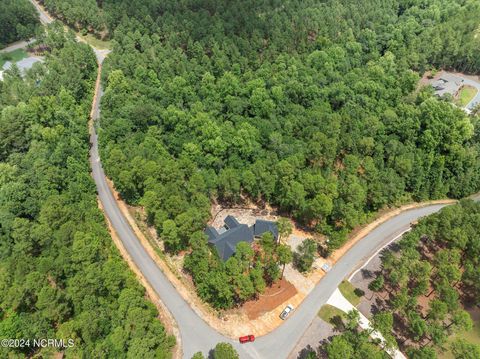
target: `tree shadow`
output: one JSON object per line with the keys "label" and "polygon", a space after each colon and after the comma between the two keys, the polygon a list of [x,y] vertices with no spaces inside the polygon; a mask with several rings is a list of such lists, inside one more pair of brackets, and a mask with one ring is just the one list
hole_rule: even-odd
{"label": "tree shadow", "polygon": [[310,345],[308,345],[300,351],[297,357],[297,359],[307,359],[310,355],[311,357],[311,353],[315,353],[316,355],[316,350]]}

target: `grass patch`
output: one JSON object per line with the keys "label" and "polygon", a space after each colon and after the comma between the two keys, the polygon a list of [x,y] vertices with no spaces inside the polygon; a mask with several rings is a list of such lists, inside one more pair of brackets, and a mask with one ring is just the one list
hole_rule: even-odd
{"label": "grass patch", "polygon": [[467,106],[470,101],[475,97],[477,93],[477,89],[471,86],[465,84],[459,92],[458,97],[456,101],[459,106],[463,107]]}
{"label": "grass patch", "polygon": [[5,53],[1,53],[0,56],[0,67],[4,67],[3,66],[7,61],[16,62],[22,60],[22,59],[27,57],[28,55],[26,51],[22,49],[18,49],[13,51]]}
{"label": "grass patch", "polygon": [[339,289],[343,296],[351,303],[356,307],[360,302],[363,295],[364,295],[363,291],[360,290],[356,288],[348,281],[344,280],[339,286]]}
{"label": "grass patch", "polygon": [[80,37],[86,42],[90,45],[98,49],[111,49],[112,45],[111,41],[107,41],[101,40],[95,37],[94,35],[90,34],[84,35],[78,34],[79,38]]}
{"label": "grass patch", "polygon": [[335,307],[328,304],[324,304],[321,308],[318,313],[318,316],[323,320],[328,323],[333,325],[336,326],[338,325],[338,319],[343,320],[345,317],[346,313]]}
{"label": "grass patch", "polygon": [[474,325],[472,331],[463,331],[451,336],[445,345],[445,351],[438,351],[438,359],[454,359],[453,355],[450,348],[450,344],[457,338],[461,338],[465,340],[470,343],[480,345],[480,317],[474,321]]}

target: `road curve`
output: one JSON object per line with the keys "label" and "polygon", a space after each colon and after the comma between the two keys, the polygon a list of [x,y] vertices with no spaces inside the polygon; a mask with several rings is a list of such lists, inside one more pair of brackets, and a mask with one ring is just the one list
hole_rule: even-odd
{"label": "road curve", "polygon": [[[373,253],[409,228],[412,222],[438,211],[446,205],[432,205],[403,212],[380,225],[361,240],[347,252],[325,276],[285,323],[267,335],[259,338],[253,343],[243,345],[222,335],[208,325],[191,309],[143,247],[120,210],[108,186],[98,150],[98,138],[94,125],[90,139],[91,143],[90,158],[92,173],[104,211],[131,258],[174,317],[177,323],[181,336],[183,357],[189,359],[198,350],[206,354],[219,342],[228,342],[234,345],[242,359],[282,359],[287,357],[308,327],[320,308],[328,299],[343,279],[370,257]],[[101,88],[96,92],[92,114],[92,119],[96,122],[99,118],[99,105],[103,92]],[[35,1],[31,0],[41,15],[42,24],[53,21]],[[100,53],[94,48],[100,65],[107,53]]]}
{"label": "road curve", "polygon": [[19,49],[25,49],[30,43],[34,41],[34,38],[31,39],[27,41],[19,41],[11,44],[2,49],[0,49],[0,53],[4,53],[13,51]]}
{"label": "road curve", "polygon": [[[99,197],[105,212],[117,234],[134,262],[175,318],[181,335],[183,354],[184,358],[190,358],[195,352],[200,351],[206,354],[219,342],[229,342],[233,344],[243,358],[281,359],[287,357],[310,324],[320,308],[328,299],[343,279],[370,257],[373,253],[409,228],[411,223],[422,217],[438,211],[446,205],[438,204],[409,210],[398,215],[380,225],[367,235],[348,251],[324,277],[299,307],[284,324],[269,334],[259,338],[253,343],[240,346],[237,342],[225,337],[206,324],[190,307],[176,290],[143,247],[120,210],[108,186],[98,152],[98,138],[94,129],[91,136],[91,163],[93,177],[97,187]],[[98,104],[94,109],[93,119],[97,120],[99,116]],[[103,91],[98,91],[97,105]]]}
{"label": "road curve", "polygon": [[473,87],[476,88],[477,92],[473,99],[467,104],[465,108],[469,112],[470,112],[475,109],[474,108],[480,104],[480,83],[476,81],[469,78],[460,76],[464,81],[464,83]]}

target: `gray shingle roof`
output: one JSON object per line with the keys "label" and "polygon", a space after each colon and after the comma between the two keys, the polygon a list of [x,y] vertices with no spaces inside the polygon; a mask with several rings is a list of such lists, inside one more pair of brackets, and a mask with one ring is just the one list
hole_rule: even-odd
{"label": "gray shingle roof", "polygon": [[219,234],[217,230],[213,227],[210,226],[205,229],[204,233],[208,236],[209,240],[213,240],[218,237]]}
{"label": "gray shingle roof", "polygon": [[267,232],[271,232],[273,235],[275,240],[278,240],[279,233],[276,222],[258,219],[253,226],[250,227],[245,224],[240,224],[235,217],[229,215],[224,220],[225,226],[228,230],[221,232],[210,226],[206,228],[204,232],[209,238],[208,243],[214,245],[221,259],[225,261],[235,253],[237,244],[241,242],[245,242],[250,243],[254,241],[254,236],[258,237]]}
{"label": "gray shingle roof", "polygon": [[258,219],[257,219],[254,226],[254,235],[255,237],[259,237],[263,234],[267,232],[271,232],[273,235],[275,240],[278,240],[279,232],[278,233],[278,228],[276,222]]}
{"label": "gray shingle roof", "polygon": [[229,228],[227,229],[232,229],[240,225],[240,224],[236,218],[230,215],[228,215],[224,220],[225,225]]}
{"label": "gray shingle roof", "polygon": [[213,227],[208,227],[205,231],[206,234],[209,235],[209,243],[215,246],[220,257],[224,261],[231,257],[235,252],[237,244],[243,241],[245,242],[252,243],[254,238],[252,230],[245,224],[239,224],[239,225],[213,238],[206,232]]}

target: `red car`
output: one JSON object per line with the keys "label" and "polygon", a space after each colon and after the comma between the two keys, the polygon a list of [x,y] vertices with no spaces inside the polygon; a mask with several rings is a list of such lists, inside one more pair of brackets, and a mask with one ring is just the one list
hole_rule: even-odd
{"label": "red car", "polygon": [[255,341],[255,336],[253,335],[246,335],[248,336],[243,336],[239,338],[239,342],[242,344],[244,343],[251,342]]}

